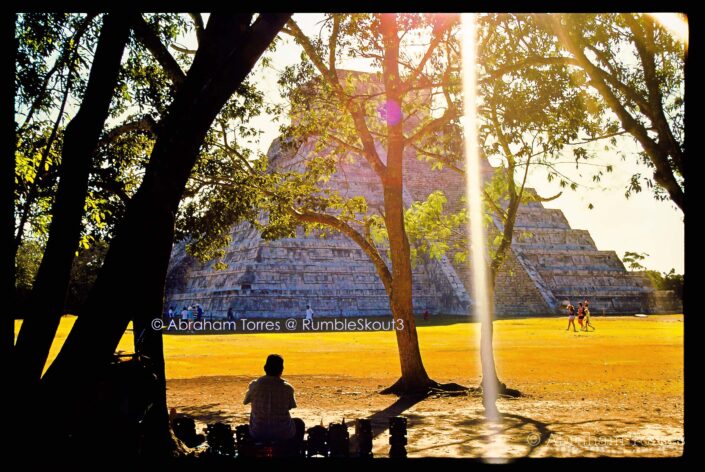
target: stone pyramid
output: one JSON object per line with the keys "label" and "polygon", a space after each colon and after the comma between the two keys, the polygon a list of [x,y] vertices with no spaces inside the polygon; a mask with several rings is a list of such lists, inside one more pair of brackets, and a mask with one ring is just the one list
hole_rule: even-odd
{"label": "stone pyramid", "polygon": [[[295,237],[266,242],[248,223],[234,226],[224,261],[228,270],[214,270],[213,263],[201,264],[186,254],[183,243],[174,247],[167,280],[166,306],[182,307],[198,302],[212,317],[224,317],[231,306],[238,317],[302,317],[309,303],[318,316],[373,316],[390,314],[387,295],[372,263],[356,244],[341,234],[322,238],[320,234],[305,234],[300,230]],[[540,202],[521,206],[517,218],[511,252],[496,280],[495,306],[497,317],[558,314],[565,303],[589,299],[594,314],[681,311],[680,306],[671,299],[655,292],[646,276],[627,271],[614,251],[598,250],[587,230],[571,228],[561,210],[545,208]],[[466,316],[472,310],[471,279],[467,264],[452,264],[453,253],[439,260],[426,259],[417,264],[413,273],[414,311]],[[434,170],[409,147],[404,160],[404,198],[407,206],[426,199],[434,190],[444,190],[450,210],[458,211],[465,189],[464,177],[448,169]],[[362,156],[342,155],[328,184],[344,196],[364,196],[370,209],[383,204],[377,177]],[[269,149],[270,169],[299,170],[314,153],[315,136],[295,150],[283,147],[280,139],[275,139]],[[339,71],[345,81],[365,76],[365,87],[381,87],[365,74],[352,71]],[[487,164],[484,170],[488,177],[493,169]],[[409,116],[407,121],[413,126],[416,116]],[[378,145],[379,155],[384,159],[384,149]],[[498,232],[502,223],[495,221]]]}
{"label": "stone pyramid", "polygon": [[[302,316],[309,303],[318,316],[374,316],[390,314],[387,295],[372,263],[356,244],[342,235],[305,234],[300,229],[295,237],[266,242],[247,222],[234,227],[224,261],[229,267],[225,270],[215,270],[212,263],[201,264],[186,254],[183,243],[174,246],[167,284],[167,306],[179,307],[199,302],[212,317],[224,317],[230,306],[240,318]],[[538,201],[520,207],[511,253],[497,279],[495,303],[497,317],[559,314],[563,302],[589,299],[593,313],[633,313],[659,310],[654,304],[654,290],[644,275],[627,272],[615,251],[599,251],[587,230],[571,228],[561,210],[546,208]],[[439,260],[426,259],[417,264],[413,274],[415,311],[460,315],[467,315],[471,309],[470,275],[466,264],[453,265],[450,255]],[[405,197],[407,204],[423,199],[441,187],[448,198],[451,209],[457,209],[464,191],[463,177],[448,170],[433,170],[410,151],[405,161]],[[346,196],[364,195],[371,209],[382,203],[374,173],[363,159],[343,160],[328,184]],[[275,140],[268,153],[273,168],[290,169],[300,166],[313,147],[313,142],[305,143],[296,153],[283,151],[279,140]]]}

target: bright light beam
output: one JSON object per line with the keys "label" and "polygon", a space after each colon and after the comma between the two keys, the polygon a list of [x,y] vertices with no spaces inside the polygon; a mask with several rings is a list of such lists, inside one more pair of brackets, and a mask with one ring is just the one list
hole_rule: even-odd
{"label": "bright light beam", "polygon": [[[483,328],[490,325],[490,299],[488,289],[487,252],[482,193],[483,184],[481,161],[479,150],[477,119],[477,90],[476,67],[477,62],[476,45],[476,23],[474,14],[461,14],[462,30],[463,98],[464,115],[462,121],[464,132],[464,139],[466,166],[466,187],[469,221],[470,246],[469,250],[473,279],[473,310],[476,317],[481,322],[476,343],[482,353],[481,341]],[[487,461],[505,461],[506,450],[501,436],[497,434],[501,429],[501,417],[488,417],[485,426],[489,431],[489,445],[484,455]],[[496,403],[498,394],[496,385],[492,382],[487,382],[488,386],[483,385],[483,394],[486,402]]]}

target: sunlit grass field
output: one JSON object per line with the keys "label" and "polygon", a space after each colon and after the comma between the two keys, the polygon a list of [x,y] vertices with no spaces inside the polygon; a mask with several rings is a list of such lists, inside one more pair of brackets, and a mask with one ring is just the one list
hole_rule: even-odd
{"label": "sunlit grass field", "polygon": [[[594,394],[608,394],[616,387],[622,391],[676,394],[683,392],[683,315],[653,315],[646,318],[626,317],[593,317],[595,332],[566,332],[566,318],[531,318],[495,321],[495,356],[500,379],[513,386],[519,386],[539,394],[553,394],[587,388]],[[399,371],[395,336],[393,332],[234,333],[224,334],[165,335],[164,340],[167,378],[174,379],[208,376],[259,375],[266,355],[275,352],[284,356],[288,375],[342,376],[386,379],[395,378]],[[445,318],[440,322],[417,320],[421,352],[431,378],[471,385],[479,380],[478,324],[459,321],[454,323]],[[75,320],[72,316],[65,316],[51,350],[50,361],[56,356]],[[130,328],[121,341],[119,349],[132,352],[132,332]]]}

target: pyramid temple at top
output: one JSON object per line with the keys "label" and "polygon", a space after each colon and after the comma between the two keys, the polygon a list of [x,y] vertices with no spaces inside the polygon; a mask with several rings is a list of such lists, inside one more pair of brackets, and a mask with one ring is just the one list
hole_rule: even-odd
{"label": "pyramid temple at top", "polygon": [[[300,228],[295,237],[266,242],[248,222],[232,227],[232,240],[222,261],[228,265],[226,270],[216,270],[212,263],[201,263],[186,254],[184,242],[174,245],[167,279],[166,305],[180,308],[198,302],[212,317],[225,317],[229,307],[241,318],[301,316],[309,303],[318,316],[374,316],[390,314],[388,297],[372,263],[356,243],[339,233],[322,238],[314,232],[308,235]],[[564,303],[589,300],[593,314],[679,312],[682,308],[668,295],[654,290],[647,278],[640,273],[628,272],[614,251],[598,250],[587,229],[572,229],[561,210],[545,208],[539,201],[520,206],[510,253],[496,280],[495,306],[497,316],[528,316],[558,314]],[[413,274],[413,304],[416,313],[467,315],[472,309],[470,270],[467,263],[456,263],[450,254],[439,259],[423,258],[416,264]],[[404,199],[406,205],[426,199],[430,193],[440,189],[447,197],[449,210],[458,210],[465,188],[463,176],[448,169],[433,170],[428,162],[418,159],[413,148],[407,148],[404,162]],[[327,184],[344,196],[364,196],[370,209],[382,206],[382,195],[377,176],[362,157],[352,158],[340,159],[335,173]],[[311,137],[297,149],[282,146],[281,138],[275,139],[268,152],[271,170],[300,170],[313,152],[315,137]],[[379,153],[384,160],[384,149],[378,145]],[[485,173],[493,172],[488,163]],[[501,229],[501,223],[494,221],[497,229]]]}

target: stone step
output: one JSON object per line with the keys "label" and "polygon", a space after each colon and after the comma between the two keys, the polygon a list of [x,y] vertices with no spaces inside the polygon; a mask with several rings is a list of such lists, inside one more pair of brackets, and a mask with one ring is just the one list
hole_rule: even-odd
{"label": "stone step", "polygon": [[514,232],[513,245],[514,248],[538,248],[569,249],[597,250],[596,245],[586,230],[579,230],[552,228],[538,228],[528,232],[524,229]]}
{"label": "stone step", "polygon": [[587,276],[594,274],[596,276],[605,276],[610,275],[619,276],[623,276],[623,272],[620,269],[613,266],[605,265],[589,265],[585,264],[559,265],[553,265],[535,264],[536,269],[540,272],[550,274],[572,275],[577,274]]}
{"label": "stone step", "polygon": [[560,285],[564,285],[573,281],[611,281],[619,280],[622,285],[637,286],[648,286],[648,283],[642,278],[629,276],[614,270],[610,271],[578,270],[538,270],[541,277],[548,283],[554,282]]}
{"label": "stone step", "polygon": [[516,249],[522,254],[530,255],[561,256],[584,256],[593,257],[598,256],[621,262],[614,251],[591,249],[578,249],[567,252],[557,249],[553,249],[549,244],[543,247],[539,246],[533,247],[526,247],[523,245],[518,245]]}
{"label": "stone step", "polygon": [[590,296],[617,297],[626,297],[638,295],[646,295],[652,292],[647,289],[636,289],[633,287],[603,287],[581,286],[574,286],[572,287],[561,287],[561,291],[553,291],[554,295],[559,301],[565,298],[578,297]]}
{"label": "stone step", "polygon": [[617,256],[610,251],[590,251],[582,250],[564,251],[540,249],[528,249],[520,248],[516,251],[525,262],[532,265],[538,270],[612,270],[625,273],[623,265]]}
{"label": "stone step", "polygon": [[518,209],[515,225],[515,230],[530,230],[533,228],[539,228],[570,229],[570,226],[561,209],[552,209],[541,207],[531,207],[523,206]]}
{"label": "stone step", "polygon": [[544,280],[553,293],[560,293],[561,290],[573,290],[577,287],[592,287],[596,289],[627,290],[644,290],[649,291],[653,289],[637,282],[628,282],[617,278],[609,279],[591,279],[589,282],[585,281],[582,282],[573,280],[560,280],[558,284],[554,279],[550,279],[544,276]]}

